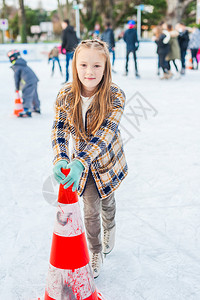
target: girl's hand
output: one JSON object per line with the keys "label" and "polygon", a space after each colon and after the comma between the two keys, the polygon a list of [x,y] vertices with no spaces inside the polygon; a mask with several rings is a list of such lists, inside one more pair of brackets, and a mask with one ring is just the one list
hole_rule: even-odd
{"label": "girl's hand", "polygon": [[64,189],[66,189],[73,184],[72,191],[74,192],[78,187],[81,176],[84,169],[84,167],[82,163],[78,160],[73,160],[72,162],[68,164],[67,169],[70,169],[70,172],[62,184],[64,185]]}
{"label": "girl's hand", "polygon": [[59,184],[63,184],[63,182],[66,178],[66,176],[62,173],[61,169],[64,168],[62,169],[67,169],[68,165],[68,162],[65,160],[61,160],[57,162],[53,169],[54,176],[56,180]]}

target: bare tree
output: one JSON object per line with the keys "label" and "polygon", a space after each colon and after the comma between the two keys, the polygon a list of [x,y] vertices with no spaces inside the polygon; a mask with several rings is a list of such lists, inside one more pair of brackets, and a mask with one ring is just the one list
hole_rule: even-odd
{"label": "bare tree", "polygon": [[21,38],[21,42],[23,43],[27,43],[27,39],[26,26],[26,17],[24,5],[24,0],[19,0],[19,25]]}
{"label": "bare tree", "polygon": [[[114,30],[118,26],[124,22],[126,22],[128,18],[133,16],[134,7],[142,3],[143,3],[143,0],[85,0],[83,2],[84,6],[84,10],[81,12],[81,16],[82,22],[88,31],[93,30],[95,22],[99,22],[102,26],[108,20],[112,21],[112,23]],[[174,25],[179,22],[180,22],[188,5],[195,0],[166,0],[167,5],[167,9],[166,16],[164,16],[165,12],[163,12],[163,17],[166,17],[167,21]],[[81,0],[77,0],[78,3]]]}
{"label": "bare tree", "polygon": [[112,19],[114,6],[115,4],[115,0],[101,0],[96,1],[97,3],[97,8],[98,10],[101,14],[102,19],[104,22],[104,19]]}
{"label": "bare tree", "polygon": [[[84,12],[81,12],[81,15],[82,21],[84,25],[88,30],[88,31],[93,29],[96,21],[100,21],[101,25],[105,25],[103,24],[108,20],[112,21],[113,28],[114,28],[120,24],[125,17],[126,20],[126,17],[130,11],[130,8],[133,9],[134,5],[140,4],[141,0],[88,0],[84,0]],[[116,6],[119,6],[119,9],[117,9],[117,15],[116,12]]]}
{"label": "bare tree", "polygon": [[66,10],[66,16],[68,20],[69,18],[69,14],[70,16],[69,12],[70,8],[69,4],[69,0],[66,0],[66,6],[65,4]]}
{"label": "bare tree", "polygon": [[174,25],[179,22],[180,22],[185,11],[185,10],[192,1],[195,1],[193,0],[166,0],[167,4],[167,12],[166,16],[167,20],[168,21]]}
{"label": "bare tree", "polygon": [[6,2],[7,1],[3,0],[3,4],[1,13],[1,17],[3,18],[7,18],[7,9]]}
{"label": "bare tree", "polygon": [[60,0],[57,0],[58,6],[58,14],[61,21],[63,21],[64,17],[63,8],[61,4],[60,5]]}

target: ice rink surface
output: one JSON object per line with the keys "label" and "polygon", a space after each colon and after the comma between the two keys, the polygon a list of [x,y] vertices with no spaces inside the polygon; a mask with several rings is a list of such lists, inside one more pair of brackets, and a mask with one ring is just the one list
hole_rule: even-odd
{"label": "ice rink surface", "polygon": [[[156,59],[138,59],[140,77],[139,81],[134,76],[132,59],[130,63],[130,72],[128,77],[123,77],[125,61],[118,59],[115,68],[117,73],[113,75],[113,81],[125,91],[127,98],[127,103],[122,122],[121,131],[124,137],[125,151],[129,168],[129,174],[116,193],[117,205],[117,222],[116,245],[113,251],[105,260],[101,274],[95,281],[96,286],[108,300],[200,300],[200,294],[200,133],[200,71],[188,70],[186,75],[179,80],[162,81],[157,78]],[[50,136],[53,119],[53,103],[64,79],[56,69],[54,77],[50,77],[50,65],[45,61],[29,63],[40,79],[39,86],[42,114],[36,115],[29,119],[18,119],[12,116],[14,104],[14,85],[13,72],[9,67],[9,63],[0,63],[0,106],[0,138],[1,158],[0,181],[0,233],[0,300],[28,300],[44,294],[56,208],[49,203],[52,196],[56,198],[57,186],[51,186],[50,176],[52,175],[52,154]],[[42,190],[47,192],[44,198]]]}

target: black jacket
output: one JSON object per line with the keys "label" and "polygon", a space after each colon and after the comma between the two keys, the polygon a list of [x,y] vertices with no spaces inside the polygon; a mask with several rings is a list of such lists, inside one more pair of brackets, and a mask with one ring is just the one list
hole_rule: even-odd
{"label": "black jacket", "polygon": [[126,43],[127,47],[127,51],[136,51],[138,49],[139,45],[138,36],[137,38],[137,33],[136,29],[132,28],[133,29],[127,29],[124,34],[124,40]]}
{"label": "black jacket", "polygon": [[183,31],[185,32],[180,32],[178,37],[179,45],[181,49],[182,50],[186,50],[188,46],[189,40],[189,34],[187,30]]}
{"label": "black jacket", "polygon": [[162,33],[159,38],[159,39],[155,41],[157,45],[157,53],[160,54],[165,54],[167,55],[169,53],[170,49],[170,45],[168,42],[167,44],[162,41],[165,39],[166,35],[163,33]]}
{"label": "black jacket", "polygon": [[63,30],[62,35],[62,45],[61,49],[65,49],[67,53],[68,52],[73,52],[78,44],[78,39],[74,30],[72,26],[69,25]]}
{"label": "black jacket", "polygon": [[22,58],[18,58],[13,66],[10,67],[13,69],[14,73],[15,84],[16,90],[19,90],[20,88],[23,90],[29,85],[35,85],[39,80],[33,71],[28,65],[27,67],[27,62]]}
{"label": "black jacket", "polygon": [[101,40],[107,43],[110,50],[111,49],[115,47],[115,42],[113,30],[110,28],[107,29],[102,33]]}

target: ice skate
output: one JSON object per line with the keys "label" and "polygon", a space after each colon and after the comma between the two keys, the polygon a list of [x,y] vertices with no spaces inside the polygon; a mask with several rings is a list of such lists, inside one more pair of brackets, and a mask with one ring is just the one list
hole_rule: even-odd
{"label": "ice skate", "polygon": [[111,252],[113,250],[115,242],[115,236],[116,228],[115,226],[110,230],[108,230],[104,229],[103,236],[103,252],[105,256]]}
{"label": "ice skate", "polygon": [[182,68],[180,73],[181,75],[185,75],[185,68]]}
{"label": "ice skate", "polygon": [[27,110],[29,109],[24,109],[24,111],[20,112],[18,116],[20,118],[32,117],[31,111]]}
{"label": "ice skate", "polygon": [[41,114],[41,110],[39,108],[35,108],[31,111],[38,114]]}
{"label": "ice skate", "polygon": [[113,68],[115,67],[112,67],[112,71],[115,75],[117,73],[115,69]]}
{"label": "ice skate", "polygon": [[169,73],[164,73],[162,78],[161,76],[160,78],[161,80],[170,79],[173,75]]}
{"label": "ice skate", "polygon": [[138,72],[135,73],[136,78],[140,78],[140,76]]}
{"label": "ice skate", "polygon": [[179,79],[181,78],[180,72],[176,72],[175,76],[174,74],[174,79],[178,80]]}
{"label": "ice skate", "polygon": [[93,273],[94,278],[97,278],[99,276],[103,263],[103,257],[102,252],[98,253],[94,253],[90,252],[90,262],[92,267]]}

